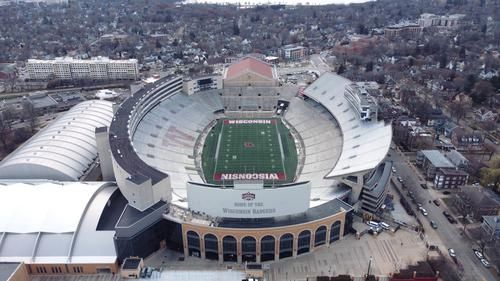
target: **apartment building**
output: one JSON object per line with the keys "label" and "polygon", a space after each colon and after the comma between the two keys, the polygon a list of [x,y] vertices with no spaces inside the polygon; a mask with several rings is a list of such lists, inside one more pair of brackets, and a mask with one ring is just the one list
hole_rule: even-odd
{"label": "apartment building", "polygon": [[82,60],[66,57],[63,57],[52,60],[45,60],[29,59],[26,64],[26,68],[30,79],[39,80],[61,79],[64,80],[76,79],[115,80],[134,80],[138,79],[139,70],[138,69],[138,63],[136,59],[120,60],[113,60],[106,57],[98,57],[87,60]]}

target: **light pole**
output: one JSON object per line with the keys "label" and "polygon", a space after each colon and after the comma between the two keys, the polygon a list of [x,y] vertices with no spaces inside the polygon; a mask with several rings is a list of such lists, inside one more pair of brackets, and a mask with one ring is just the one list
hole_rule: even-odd
{"label": "light pole", "polygon": [[371,265],[373,257],[371,255],[370,257],[368,267],[366,278],[367,277],[370,275]]}

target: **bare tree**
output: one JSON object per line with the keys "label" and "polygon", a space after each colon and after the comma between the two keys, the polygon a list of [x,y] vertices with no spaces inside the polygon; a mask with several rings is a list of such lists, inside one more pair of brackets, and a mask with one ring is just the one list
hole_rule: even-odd
{"label": "bare tree", "polygon": [[4,118],[3,116],[3,112],[1,112],[0,115],[0,140],[3,146],[4,150],[7,148],[7,141],[9,137],[10,133],[10,127],[8,123]]}
{"label": "bare tree", "polygon": [[26,98],[24,98],[22,102],[23,111],[23,115],[25,120],[29,121],[31,132],[34,132],[35,128],[36,117],[36,113],[32,102]]}
{"label": "bare tree", "polygon": [[457,101],[459,102],[453,102],[449,105],[449,109],[451,114],[451,116],[455,118],[457,123],[459,123],[460,120],[465,117],[467,112],[469,112],[471,107],[469,103],[461,101]]}

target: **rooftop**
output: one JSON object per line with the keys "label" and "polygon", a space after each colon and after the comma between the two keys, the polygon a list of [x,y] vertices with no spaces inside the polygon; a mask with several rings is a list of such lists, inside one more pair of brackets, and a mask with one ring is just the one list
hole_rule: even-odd
{"label": "rooftop", "polygon": [[455,168],[455,167],[440,151],[436,150],[422,150],[421,153],[431,162],[434,167],[441,168]]}
{"label": "rooftop", "polygon": [[246,57],[241,60],[229,66],[226,74],[225,79],[231,79],[242,75],[250,71],[269,79],[274,79],[276,78],[274,74],[272,66],[260,60],[256,59],[252,57]]}
{"label": "rooftop", "polygon": [[95,138],[95,128],[110,125],[113,116],[112,103],[106,101],[93,100],[81,102],[55,120],[6,157],[0,164],[0,178],[9,179],[42,179],[76,181],[86,172],[97,156],[97,146]]}
{"label": "rooftop", "polygon": [[137,269],[140,265],[142,259],[140,258],[126,258],[124,261],[123,266],[122,264],[122,269]]}
{"label": "rooftop", "polygon": [[16,263],[0,262],[0,281],[8,281],[11,276],[11,275],[15,273],[20,264],[21,263]]}
{"label": "rooftop", "polygon": [[64,182],[33,180],[24,182],[10,181],[0,181],[0,211],[3,215],[0,224],[0,233],[2,233],[2,246],[0,250],[0,262],[60,263],[115,262],[116,256],[113,241],[114,231],[97,231],[98,222],[103,210],[114,192],[119,188],[114,184],[103,182]]}
{"label": "rooftop", "polygon": [[494,226],[496,230],[500,230],[500,216],[484,216],[482,217],[484,222],[491,226]]}

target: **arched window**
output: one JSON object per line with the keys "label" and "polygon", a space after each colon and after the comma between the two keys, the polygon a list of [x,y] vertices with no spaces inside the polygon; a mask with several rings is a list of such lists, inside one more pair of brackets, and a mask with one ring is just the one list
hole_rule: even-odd
{"label": "arched window", "polygon": [[336,221],[332,226],[330,232],[330,243],[332,243],[335,241],[339,240],[340,236],[341,221]]}
{"label": "arched window", "polygon": [[275,238],[272,236],[267,235],[269,236],[264,236],[261,240],[261,261],[263,262],[267,261],[271,261],[275,259]]}
{"label": "arched window", "polygon": [[325,244],[326,240],[326,234],[327,230],[326,226],[320,226],[315,232],[315,242],[314,246],[317,247],[321,245]]}
{"label": "arched window", "polygon": [[187,233],[188,251],[190,256],[200,257],[200,239],[198,233],[197,233],[193,231],[188,231]]}
{"label": "arched window", "polygon": [[303,230],[299,235],[298,240],[298,244],[297,253],[298,255],[309,252],[310,248],[310,244],[311,232],[308,230]]}
{"label": "arched window", "polygon": [[218,260],[219,259],[218,254],[218,240],[216,236],[212,234],[207,234],[204,236],[205,250],[205,255],[206,259],[214,260]]}
{"label": "arched window", "polygon": [[237,262],[237,243],[236,239],[232,236],[225,236],[223,239],[223,260],[226,261],[233,262]]}
{"label": "arched window", "polygon": [[245,262],[245,261],[250,262],[256,262],[256,239],[252,237],[248,236],[247,236],[242,239],[242,261]]}
{"label": "arched window", "polygon": [[280,239],[280,244],[279,255],[280,259],[293,256],[293,240],[294,238],[292,234],[288,233],[283,235],[282,235]]}

